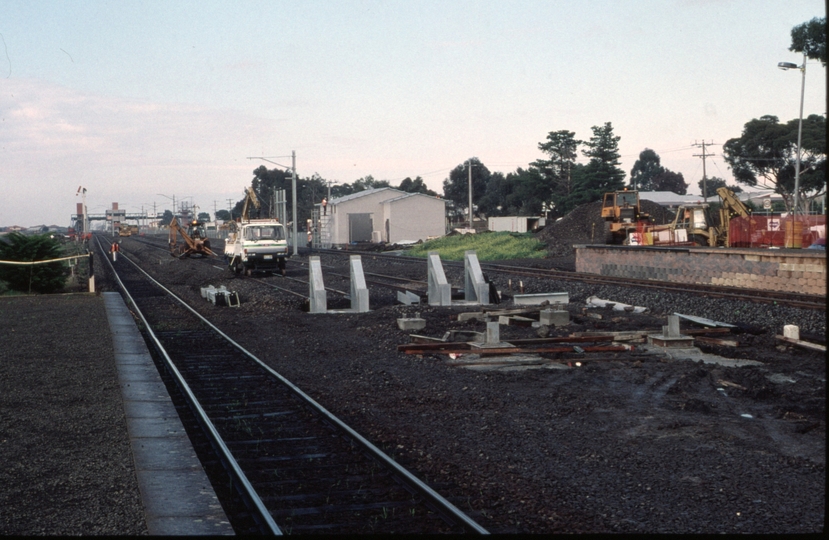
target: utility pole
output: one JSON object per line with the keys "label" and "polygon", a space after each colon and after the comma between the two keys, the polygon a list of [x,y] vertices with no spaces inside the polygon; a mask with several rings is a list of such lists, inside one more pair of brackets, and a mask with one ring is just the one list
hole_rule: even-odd
{"label": "utility pole", "polygon": [[716,154],[706,154],[706,144],[710,146],[715,144],[712,142],[706,143],[704,140],[700,143],[695,142],[692,146],[702,147],[702,153],[693,155],[695,157],[702,157],[703,161],[703,194],[706,204],[708,195],[707,190],[706,161],[706,156],[713,156]]}
{"label": "utility pole", "polygon": [[469,218],[469,228],[474,230],[473,223],[473,207],[472,176],[472,164],[471,160],[467,160],[468,170],[468,185],[469,207],[469,212],[468,210]]}
{"label": "utility pole", "polygon": [[296,175],[296,152],[292,150],[292,166],[291,170],[292,174],[292,220],[293,228],[292,226],[293,238],[293,256],[298,256],[298,245],[297,224],[298,218],[296,213],[297,211]]}

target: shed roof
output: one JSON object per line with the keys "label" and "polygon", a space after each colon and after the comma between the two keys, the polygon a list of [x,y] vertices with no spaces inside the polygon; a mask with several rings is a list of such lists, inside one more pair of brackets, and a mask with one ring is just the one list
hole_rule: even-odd
{"label": "shed roof", "polygon": [[421,193],[405,193],[402,195],[382,202],[386,203],[390,203],[417,196],[425,197],[431,200],[437,200],[445,204],[446,200],[442,198],[428,195]]}
{"label": "shed roof", "polygon": [[406,192],[401,191],[394,188],[388,187],[384,187],[380,188],[374,188],[366,190],[361,191],[333,199],[328,203],[333,204],[338,204],[383,191],[387,191],[385,190],[396,192],[402,194],[406,194]]}

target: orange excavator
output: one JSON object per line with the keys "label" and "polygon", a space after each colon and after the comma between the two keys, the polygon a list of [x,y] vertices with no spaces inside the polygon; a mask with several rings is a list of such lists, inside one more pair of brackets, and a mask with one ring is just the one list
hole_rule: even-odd
{"label": "orange excavator", "polygon": [[[203,257],[210,256],[216,255],[210,248],[210,242],[205,229],[204,224],[195,219],[189,223],[186,232],[180,225],[177,218],[175,216],[169,226],[169,242],[171,255],[178,258],[189,257],[193,255],[198,255]],[[177,239],[178,234],[182,237],[184,243],[180,244]]]}

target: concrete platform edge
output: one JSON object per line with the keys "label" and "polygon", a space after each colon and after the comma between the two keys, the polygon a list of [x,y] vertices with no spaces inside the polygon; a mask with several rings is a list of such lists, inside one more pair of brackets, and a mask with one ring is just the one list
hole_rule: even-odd
{"label": "concrete platform edge", "polygon": [[[147,388],[158,389],[163,383],[133,318],[119,293],[104,291],[103,296],[112,335],[115,358],[124,399],[124,405],[130,441],[145,517],[150,535],[234,535],[233,530],[192,447],[168,394],[156,391],[142,391]],[[147,430],[148,423],[153,424],[153,429]]]}

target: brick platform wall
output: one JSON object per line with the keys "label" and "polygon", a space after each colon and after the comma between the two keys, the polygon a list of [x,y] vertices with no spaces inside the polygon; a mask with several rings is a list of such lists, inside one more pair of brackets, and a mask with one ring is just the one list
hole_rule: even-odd
{"label": "brick platform wall", "polygon": [[662,248],[631,246],[576,245],[576,271],[611,276],[649,280],[729,286],[754,289],[796,292],[826,296],[826,251],[799,249],[781,249],[777,250],[738,248]]}

